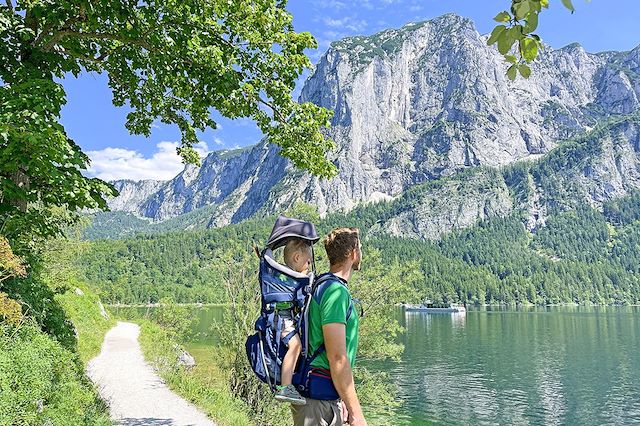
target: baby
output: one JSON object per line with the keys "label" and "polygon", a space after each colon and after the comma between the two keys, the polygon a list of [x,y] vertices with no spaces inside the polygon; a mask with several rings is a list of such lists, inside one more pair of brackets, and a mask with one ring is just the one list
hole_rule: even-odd
{"label": "baby", "polygon": [[[281,376],[281,385],[277,387],[275,396],[276,400],[283,402],[288,402],[297,405],[302,405],[306,404],[305,398],[301,396],[292,384],[292,377],[295,366],[301,350],[301,340],[297,333],[291,337],[288,346],[288,350],[282,363]],[[311,248],[305,240],[294,238],[289,241],[285,246],[284,251],[284,262],[290,269],[304,274],[308,274],[312,258],[312,253]],[[296,324],[294,320],[293,306],[291,302],[282,302],[275,305],[279,315],[284,321],[282,337],[283,338],[296,328]]]}

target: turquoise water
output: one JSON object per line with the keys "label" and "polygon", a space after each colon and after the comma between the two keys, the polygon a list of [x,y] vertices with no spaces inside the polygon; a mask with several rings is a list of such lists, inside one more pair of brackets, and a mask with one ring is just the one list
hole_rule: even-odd
{"label": "turquoise water", "polygon": [[[408,331],[399,339],[406,347],[400,363],[368,363],[369,367],[388,371],[401,389],[399,396],[404,403],[393,423],[410,425],[447,424],[509,425],[514,424],[550,425],[557,424],[593,425],[610,424],[640,424],[640,309],[636,307],[613,308],[555,307],[551,308],[495,309],[469,310],[466,315],[447,314],[406,313],[398,309],[398,318]],[[221,319],[221,307],[210,307],[196,310],[201,321],[196,329],[201,332],[197,344],[215,344],[215,339],[209,331],[211,322]]]}
{"label": "turquoise water", "polygon": [[407,313],[401,316],[408,331],[404,337],[405,352],[400,363],[386,365],[387,369],[400,386],[402,399],[406,402],[401,413],[410,424],[532,424],[540,425],[559,424],[628,424],[640,422],[640,313],[637,308],[538,308],[523,310],[471,310],[465,316]]}

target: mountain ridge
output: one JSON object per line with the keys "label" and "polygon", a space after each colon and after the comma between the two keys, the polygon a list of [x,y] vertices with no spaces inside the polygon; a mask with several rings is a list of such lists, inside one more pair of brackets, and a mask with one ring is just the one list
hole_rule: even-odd
{"label": "mountain ridge", "polygon": [[557,50],[547,49],[532,66],[533,74],[529,80],[509,82],[504,75],[504,61],[495,49],[486,46],[486,36],[479,35],[470,19],[448,14],[428,21],[408,24],[400,29],[389,29],[370,36],[355,36],[335,42],[320,60],[302,90],[300,101],[310,101],[335,111],[327,136],[336,140],[337,149],[328,156],[338,166],[339,174],[332,180],[324,181],[294,169],[265,140],[225,158],[216,152],[206,157],[199,169],[187,169],[170,181],[166,182],[119,205],[114,210],[127,211],[158,222],[207,206],[211,213],[207,226],[221,226],[251,217],[281,211],[300,201],[316,205],[321,214],[350,210],[360,203],[395,198],[415,185],[456,174],[463,170],[480,166],[499,167],[545,155],[561,141],[577,137],[612,116],[631,114],[640,108],[640,46],[628,52],[587,53],[580,45],[571,44]]}

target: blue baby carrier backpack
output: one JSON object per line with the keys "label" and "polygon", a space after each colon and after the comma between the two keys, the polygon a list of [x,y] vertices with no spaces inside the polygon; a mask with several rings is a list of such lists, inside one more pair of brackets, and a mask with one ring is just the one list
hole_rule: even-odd
{"label": "blue baby carrier backpack", "polygon": [[[314,272],[307,275],[295,271],[275,261],[273,251],[287,244],[290,239],[295,238],[302,239],[308,242],[311,247],[319,240],[315,227],[312,223],[280,216],[276,221],[265,248],[260,252],[259,280],[261,291],[261,312],[255,324],[255,334],[249,336],[246,342],[247,355],[251,366],[258,378],[269,385],[273,389],[280,384],[281,368],[282,362],[287,351],[289,341],[297,331],[303,343],[303,331],[299,330],[302,315],[305,309],[305,303],[313,285]],[[293,319],[296,323],[296,329],[283,337],[284,321],[278,314],[276,304],[288,301],[292,306]],[[312,261],[312,271],[315,271],[315,265]]]}
{"label": "blue baby carrier backpack", "polygon": [[[246,349],[248,360],[254,372],[260,380],[267,383],[273,391],[280,382],[282,363],[287,351],[289,341],[297,332],[302,344],[301,353],[293,375],[293,383],[302,395],[316,399],[337,399],[338,395],[333,385],[328,371],[321,372],[312,368],[310,364],[324,349],[324,344],[313,353],[309,355],[308,328],[308,308],[311,297],[321,297],[322,289],[332,282],[337,281],[332,274],[324,274],[316,278],[313,251],[313,245],[319,240],[315,227],[312,223],[280,216],[276,221],[265,248],[259,253],[260,258],[259,279],[261,291],[261,312],[255,324],[255,333],[247,338]],[[309,275],[301,274],[274,260],[273,251],[285,245],[292,238],[302,239],[308,242],[312,249],[312,271]],[[283,337],[284,321],[278,314],[276,304],[288,301],[292,306],[293,319],[296,323],[296,329]]]}

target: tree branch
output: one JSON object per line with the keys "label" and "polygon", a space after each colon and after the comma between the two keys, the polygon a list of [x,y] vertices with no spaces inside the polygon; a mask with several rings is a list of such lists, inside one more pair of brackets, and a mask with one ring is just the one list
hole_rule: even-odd
{"label": "tree branch", "polygon": [[[62,31],[70,30],[72,25],[77,22],[82,21],[86,21],[86,16],[83,9],[80,10],[80,15],[71,17],[64,22],[60,28],[60,31],[52,36],[52,40],[56,40],[51,44],[51,48],[58,40],[58,34]],[[35,48],[43,39],[47,34],[51,27],[45,27],[41,33],[35,39],[32,44]],[[50,46],[49,48],[42,50],[50,50]]]}
{"label": "tree branch", "polygon": [[[51,27],[45,26],[41,32],[37,36],[34,40],[32,44],[34,47],[40,44],[45,36],[46,36]],[[75,18],[71,18],[65,22],[61,28],[65,29],[69,28],[72,23],[76,20]],[[52,39],[55,38],[55,33],[52,38]]]}
{"label": "tree branch", "polygon": [[8,7],[11,13],[14,13],[14,8],[12,3],[11,0],[6,0],[7,7]]}
{"label": "tree branch", "polygon": [[273,111],[274,115],[277,115],[279,121],[284,122],[288,121],[287,120],[277,108],[269,102],[265,100],[258,96],[257,101],[258,99],[258,102],[268,107]]}
{"label": "tree branch", "polygon": [[97,63],[102,63],[107,55],[101,55],[97,57],[90,56],[84,55],[80,55],[73,53],[70,52],[61,47],[58,47],[59,51],[65,55],[75,59],[85,61]]}
{"label": "tree branch", "polygon": [[105,33],[93,33],[73,31],[68,29],[60,31],[53,35],[51,39],[46,43],[44,44],[42,49],[46,51],[50,50],[56,43],[66,37],[71,37],[87,39],[108,40],[131,44],[142,47],[150,51],[157,51],[154,47],[145,40],[141,39],[136,39],[123,36],[117,34]]}

